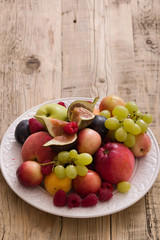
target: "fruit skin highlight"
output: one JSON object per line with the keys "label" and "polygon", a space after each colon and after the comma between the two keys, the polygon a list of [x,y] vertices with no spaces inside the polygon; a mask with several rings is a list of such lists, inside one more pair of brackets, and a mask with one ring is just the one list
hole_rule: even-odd
{"label": "fruit skin highlight", "polygon": [[41,163],[47,159],[53,160],[53,159],[56,155],[57,154],[53,151],[51,147],[44,147],[43,145],[47,142],[53,138],[46,132],[42,131],[40,132],[34,133],[29,136],[23,145],[21,150],[22,158],[23,161],[31,160],[35,160]]}
{"label": "fruit skin highlight", "polygon": [[128,181],[131,176],[133,172],[135,163],[135,159],[133,154],[128,147],[120,143],[107,143],[96,152],[94,160],[95,166],[95,171],[99,174],[102,179],[110,183],[115,184],[116,184],[123,181]]}
{"label": "fruit skin highlight", "polygon": [[71,190],[72,184],[72,179],[68,178],[69,177],[62,178],[58,178],[53,170],[49,175],[45,176],[44,180],[44,184],[45,188],[51,195],[55,195],[55,194],[58,190],[62,190],[66,193],[67,193]]}
{"label": "fruit skin highlight", "polygon": [[118,96],[114,95],[109,95],[105,97],[101,100],[99,107],[100,113],[102,110],[106,110],[110,111],[111,115],[112,113],[112,111],[114,107],[118,105],[125,106],[125,103],[123,99]]}

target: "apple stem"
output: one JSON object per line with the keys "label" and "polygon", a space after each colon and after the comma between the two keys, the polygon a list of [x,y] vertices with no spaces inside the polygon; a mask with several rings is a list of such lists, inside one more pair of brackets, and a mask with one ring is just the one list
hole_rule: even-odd
{"label": "apple stem", "polygon": [[107,154],[109,153],[109,150],[106,150],[102,153]]}

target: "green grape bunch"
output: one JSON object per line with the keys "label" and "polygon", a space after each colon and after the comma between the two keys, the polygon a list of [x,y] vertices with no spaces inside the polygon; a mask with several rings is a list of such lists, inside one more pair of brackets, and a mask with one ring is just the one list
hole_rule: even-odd
{"label": "green grape bunch", "polygon": [[81,176],[85,176],[87,174],[88,170],[89,169],[85,166],[88,165],[94,160],[90,154],[86,153],[80,153],[80,154],[74,149],[73,149],[69,151],[60,151],[54,160],[54,169],[55,173],[58,178],[65,178],[66,176],[70,178],[71,179],[73,179],[77,177],[77,175]]}
{"label": "green grape bunch", "polygon": [[139,111],[138,106],[133,102],[127,102],[125,106],[118,105],[114,107],[113,111],[112,112],[112,116],[108,118],[105,122],[105,127],[110,130],[113,130],[114,132],[115,139],[119,142],[123,142],[126,146],[130,148],[134,146],[135,142],[135,136],[141,133],[147,132],[149,125],[153,120],[152,115],[147,113],[143,114]]}

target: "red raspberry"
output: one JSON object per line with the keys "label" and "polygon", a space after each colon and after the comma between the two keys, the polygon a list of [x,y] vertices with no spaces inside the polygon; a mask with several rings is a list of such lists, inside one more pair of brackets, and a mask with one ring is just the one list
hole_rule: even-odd
{"label": "red raspberry", "polygon": [[41,164],[49,163],[45,165],[41,165],[41,171],[43,175],[48,175],[52,172],[53,164],[53,162],[51,165],[50,161],[51,163],[51,160],[46,160]]}
{"label": "red raspberry", "polygon": [[77,132],[78,132],[78,127],[77,123],[73,122],[70,122],[64,126],[63,127],[63,131],[67,134],[73,134]]}
{"label": "red raspberry", "polygon": [[65,103],[63,102],[58,102],[58,104],[63,106],[66,107]]}
{"label": "red raspberry", "polygon": [[113,188],[112,184],[111,184],[107,182],[102,182],[101,188],[106,189],[106,188],[112,192],[113,192],[114,188]]}
{"label": "red raspberry", "polygon": [[35,133],[40,131],[44,131],[44,125],[43,127],[42,123],[40,123],[37,119],[33,118],[32,118],[30,119],[29,120],[29,128],[31,133]]}
{"label": "red raspberry", "polygon": [[91,193],[89,194],[82,200],[81,205],[83,207],[90,207],[96,205],[98,203],[98,199],[96,195],[96,194]]}
{"label": "red raspberry", "polygon": [[98,200],[101,202],[103,202],[108,201],[111,197],[112,199],[113,194],[112,193],[109,189],[105,188],[104,190],[104,188],[100,188],[99,191],[98,196]]}
{"label": "red raspberry", "polygon": [[68,195],[67,199],[67,203],[68,207],[72,208],[75,207],[79,207],[81,203],[82,199],[81,198],[78,194],[74,193],[73,193],[69,195]]}
{"label": "red raspberry", "polygon": [[62,190],[58,190],[55,194],[54,197],[53,202],[55,206],[62,207],[66,205],[67,197],[66,193]]}

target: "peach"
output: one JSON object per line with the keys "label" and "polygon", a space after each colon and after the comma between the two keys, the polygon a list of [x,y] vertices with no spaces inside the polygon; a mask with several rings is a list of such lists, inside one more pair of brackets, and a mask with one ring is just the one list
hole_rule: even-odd
{"label": "peach", "polygon": [[150,138],[147,133],[142,133],[136,136],[135,137],[135,143],[133,147],[132,146],[131,150],[133,153],[135,157],[142,157],[146,155],[148,155],[146,154],[150,151],[151,147],[151,142]]}
{"label": "peach", "polygon": [[96,152],[101,145],[102,142],[101,137],[98,132],[95,131],[95,130],[88,128],[84,128],[86,129],[82,129],[78,134],[76,146],[77,151],[80,153],[88,153],[92,155]]}
{"label": "peach", "polygon": [[97,193],[101,186],[101,179],[99,175],[94,171],[92,170],[88,170],[88,173],[84,176],[78,176],[74,179],[73,180],[73,187],[74,191],[78,193],[80,196],[85,197],[87,194],[92,193]]}
{"label": "peach", "polygon": [[22,155],[22,160],[24,161],[31,160],[35,160],[41,163],[42,162],[47,159],[49,160],[53,160],[54,156],[56,156],[56,154],[52,149],[51,147],[44,147],[43,145],[47,142],[51,140],[52,138],[48,133],[44,131],[41,131],[30,135],[26,140],[22,147],[21,153]]}
{"label": "peach", "polygon": [[118,96],[114,95],[110,95],[105,97],[101,100],[99,107],[100,113],[102,110],[106,110],[110,111],[111,115],[112,113],[113,108],[117,105],[125,106],[125,103],[123,99]]}
{"label": "peach", "polygon": [[34,187],[38,185],[42,182],[43,178],[43,174],[41,172],[41,167],[39,163],[34,161],[27,161],[23,163],[18,167],[18,168],[16,172],[17,177],[19,181],[23,186],[28,187]]}
{"label": "peach", "polygon": [[95,115],[99,115],[100,113],[100,112],[96,107],[95,109],[94,107],[93,112]]}

